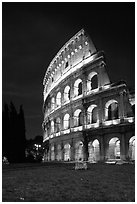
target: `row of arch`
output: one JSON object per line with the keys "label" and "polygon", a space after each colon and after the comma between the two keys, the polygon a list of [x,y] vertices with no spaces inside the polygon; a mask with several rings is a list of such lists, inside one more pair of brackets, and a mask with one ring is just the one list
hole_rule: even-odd
{"label": "row of arch", "polygon": [[[109,100],[105,105],[105,119],[108,120],[114,120],[119,118],[118,102],[115,100]],[[62,126],[63,126],[64,131],[65,130],[70,128],[70,115],[67,113],[66,113],[63,118],[63,120],[62,122],[60,117],[58,117],[53,120],[51,120],[51,133],[58,132],[60,131]],[[99,123],[99,112],[98,108],[96,104],[93,104],[89,106],[86,111],[86,124],[92,124]],[[73,118],[73,127],[75,127],[82,126],[84,123],[84,114],[81,109],[78,109],[74,111]]]}
{"label": "row of arch", "polygon": [[[64,103],[69,102],[71,99],[71,90],[70,86],[67,85],[64,89],[63,94],[59,91],[56,95],[56,96],[51,98],[51,99],[48,103],[47,105],[45,101],[45,103],[46,107],[52,111],[56,108],[61,106],[63,102]],[[87,82],[87,89],[88,91],[93,90],[98,88],[98,77],[96,72],[92,72],[88,75]],[[82,79],[78,78],[74,83],[73,88],[73,97],[77,97],[83,94],[83,87],[82,83],[83,85]]]}
{"label": "row of arch", "polygon": [[[54,75],[58,74],[55,72],[61,71],[62,67],[66,68],[69,65],[69,63],[70,59],[74,57],[74,55],[80,55],[80,53],[78,52],[82,51],[81,54],[87,56],[89,51],[89,44],[87,36],[85,36],[83,31],[79,31],[81,32],[75,36],[67,43],[65,45],[58,53],[54,59],[52,61],[49,66],[45,76],[44,81],[45,82],[47,76],[47,80],[46,85],[47,87],[50,82],[50,78],[52,77],[54,77],[56,81],[56,76]],[[81,59],[75,59],[75,61],[79,61]],[[83,51],[84,48],[84,53]],[[68,65],[66,65],[67,63]],[[50,68],[50,72],[49,70]],[[49,76],[50,74],[50,77]]]}
{"label": "row of arch", "polygon": [[[83,120],[82,111],[79,109],[78,109],[74,112],[74,116],[73,118],[74,124],[73,122],[74,127],[82,126],[83,124]],[[57,117],[57,119],[53,121],[52,119],[51,124],[51,133],[58,132],[61,130],[61,121],[60,117]],[[66,113],[63,118],[63,129],[65,130],[70,128],[70,115],[67,113]]]}
{"label": "row of arch", "polygon": [[[73,156],[73,160],[79,161],[84,159],[83,141],[79,141],[75,144],[74,149],[74,155],[73,155],[71,146],[69,143],[65,144],[63,148],[62,148],[60,144],[57,145],[56,154],[54,145],[51,146],[50,158],[51,160],[55,160],[55,159],[59,161],[61,160],[68,161],[72,160],[72,158]],[[106,154],[106,160],[113,160],[120,159],[121,157],[120,139],[117,137],[115,137],[109,140],[108,148]],[[98,162],[100,159],[100,145],[98,140],[96,138],[93,142],[89,142],[88,145],[88,161],[91,162]],[[130,138],[129,143],[128,155],[130,160],[135,160],[135,136],[134,136]]]}

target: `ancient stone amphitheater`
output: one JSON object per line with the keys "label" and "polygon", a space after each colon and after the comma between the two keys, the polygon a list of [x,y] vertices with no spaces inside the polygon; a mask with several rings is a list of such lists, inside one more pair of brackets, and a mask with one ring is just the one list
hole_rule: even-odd
{"label": "ancient stone amphitheater", "polygon": [[[111,83],[106,69],[111,69],[110,67],[106,68],[106,62],[104,52],[100,51],[97,51],[92,41],[87,33],[82,29],[67,42],[59,51],[49,65],[46,71],[43,82],[44,88],[44,102],[43,106],[44,120],[42,125],[43,129],[43,141],[45,145],[44,161],[76,161],[83,160],[91,162],[96,162],[100,161],[104,162],[108,160],[135,160],[135,131],[134,112],[135,100],[134,93],[130,93],[125,82],[121,81],[116,83]],[[118,70],[116,66],[116,71],[118,74]]]}

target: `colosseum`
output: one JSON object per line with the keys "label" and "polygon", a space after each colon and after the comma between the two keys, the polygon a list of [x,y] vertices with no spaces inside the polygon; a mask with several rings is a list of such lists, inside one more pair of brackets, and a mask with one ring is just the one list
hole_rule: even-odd
{"label": "colosseum", "polygon": [[44,88],[44,102],[43,106],[44,120],[42,125],[43,129],[43,143],[45,146],[44,161],[77,161],[82,160],[90,162],[104,162],[114,160],[135,160],[135,118],[134,114],[135,104],[135,97],[134,92],[130,93],[125,81],[120,81],[112,84],[107,73],[105,56],[103,51],[97,51],[92,41],[87,33],[83,28],[67,42],[58,52],[49,65],[45,74],[43,82]]}

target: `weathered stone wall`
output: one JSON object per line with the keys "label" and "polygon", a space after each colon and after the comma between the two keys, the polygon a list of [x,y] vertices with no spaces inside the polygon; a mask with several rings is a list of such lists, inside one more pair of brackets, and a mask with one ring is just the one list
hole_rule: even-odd
{"label": "weathered stone wall", "polygon": [[[111,84],[106,71],[106,64],[103,52],[97,52],[91,41],[89,44],[89,38],[80,32],[66,44],[59,52],[55,58],[51,63],[44,78],[44,103],[43,107],[44,113],[44,120],[43,124],[44,134],[44,141],[49,140],[49,152],[46,153],[46,160],[75,160],[82,159],[92,161],[103,161],[114,158],[119,158],[124,160],[129,158],[129,150],[134,143],[130,144],[130,140],[134,135],[134,117],[131,105],[129,100],[127,87],[125,83]],[[68,55],[68,67],[63,68],[64,65],[58,66]],[[85,55],[92,47],[92,55]],[[57,125],[57,118],[59,118],[60,123]],[[58,57],[62,52],[64,53],[62,57]],[[80,40],[77,41],[78,35]],[[77,46],[79,47],[79,51],[77,50]],[[74,66],[76,62],[78,66]],[[75,59],[81,59],[78,61]],[[76,53],[74,54],[74,49]]]}

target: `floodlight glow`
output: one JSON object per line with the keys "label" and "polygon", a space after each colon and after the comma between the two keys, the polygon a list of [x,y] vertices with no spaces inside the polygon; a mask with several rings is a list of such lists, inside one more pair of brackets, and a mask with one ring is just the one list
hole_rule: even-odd
{"label": "floodlight glow", "polygon": [[43,142],[47,141],[48,139],[49,141],[49,137],[47,137],[43,139]]}
{"label": "floodlight glow", "polygon": [[99,122],[91,124],[86,124],[85,127],[85,129],[96,128],[100,127],[99,126]]}
{"label": "floodlight glow", "polygon": [[83,126],[80,126],[76,127],[72,128],[72,129],[74,132],[81,131],[83,130]]}
{"label": "floodlight glow", "polygon": [[80,44],[79,49],[82,49],[82,46]]}
{"label": "floodlight glow", "polygon": [[89,45],[88,44],[86,40],[85,45]]}
{"label": "floodlight glow", "polygon": [[115,126],[116,125],[120,123],[120,119],[114,119],[116,120],[112,120],[112,122]]}
{"label": "floodlight glow", "polygon": [[63,134],[67,134],[70,133],[70,129],[69,129],[62,131]]}
{"label": "floodlight glow", "polygon": [[113,120],[106,121],[105,120],[104,125],[108,126],[111,125],[116,125],[120,123],[120,119],[115,119]]}
{"label": "floodlight glow", "polygon": [[56,137],[59,136],[60,136],[60,132],[58,132],[57,134],[56,132]]}
{"label": "floodlight glow", "polygon": [[[95,59],[96,57],[97,59],[102,58],[100,57],[97,58],[97,57],[96,53],[95,55],[87,57],[87,58],[81,61],[79,61],[79,63],[74,66],[72,66],[71,70],[69,66],[68,68],[70,69],[65,69],[64,73],[56,82],[52,83],[51,87],[47,90],[47,92],[44,91],[44,101],[45,101],[47,97],[52,90],[54,88],[64,79],[74,72],[79,69],[83,66],[89,63]],[[45,87],[44,89],[46,89],[46,84]],[[48,81],[47,79],[47,83],[48,85]],[[66,57],[65,59],[67,60]]]}
{"label": "floodlight glow", "polygon": [[49,136],[51,137],[49,138],[53,138],[53,134]]}
{"label": "floodlight glow", "polygon": [[134,121],[134,117],[129,117],[131,118],[127,118],[127,119],[129,123],[133,123]]}
{"label": "floodlight glow", "polygon": [[112,125],[112,120],[110,121],[106,121],[103,123],[107,126]]}
{"label": "floodlight glow", "polygon": [[103,88],[105,90],[110,88],[110,85],[104,85]]}

